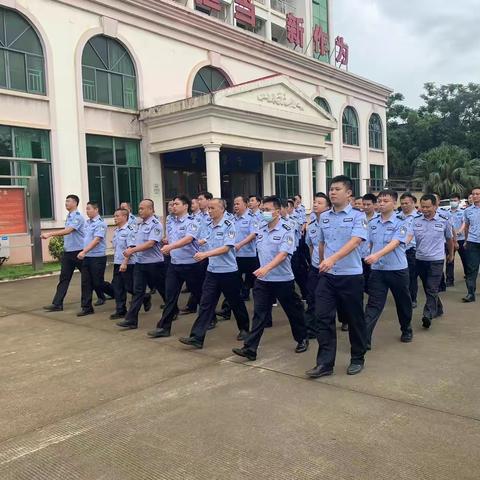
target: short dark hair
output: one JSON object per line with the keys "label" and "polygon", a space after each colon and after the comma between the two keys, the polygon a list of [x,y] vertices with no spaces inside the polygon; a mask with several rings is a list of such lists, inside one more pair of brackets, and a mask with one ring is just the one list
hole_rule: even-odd
{"label": "short dark hair", "polygon": [[252,195],[249,195],[248,199],[251,200],[249,199],[256,198],[254,199],[258,202],[261,202],[261,197],[259,195],[255,194],[250,194]]}
{"label": "short dark hair", "polygon": [[120,204],[125,203],[130,209],[131,207],[131,203],[127,201],[121,201]]}
{"label": "short dark hair", "polygon": [[248,198],[243,195],[236,195],[234,198],[234,200],[238,198],[241,198],[244,203],[247,204],[248,202]]}
{"label": "short dark hair", "polygon": [[[152,199],[148,198],[143,198],[141,201],[141,202],[146,201],[146,202],[150,202],[150,204],[153,211],[154,209],[154,201]],[[173,199],[172,200],[173,202]]]}
{"label": "short dark hair", "polygon": [[[390,189],[386,189],[379,192],[378,197],[382,197],[389,196],[396,202],[398,198],[398,193],[395,191]],[[375,201],[374,203],[376,203]]]}
{"label": "short dark hair", "polygon": [[275,196],[268,196],[263,199],[263,203],[273,203],[273,204],[276,209],[280,209],[281,207],[281,202],[279,198]]}
{"label": "short dark hair", "polygon": [[435,195],[433,194],[425,194],[420,198],[420,202],[425,201],[431,201],[433,206],[437,204],[437,199]]}
{"label": "short dark hair", "polygon": [[302,196],[298,193],[294,195],[294,199],[296,197],[300,197],[298,198],[302,199]]}
{"label": "short dark hair", "polygon": [[359,200],[363,200],[363,197],[361,196],[357,196],[353,198],[356,200],[354,201]]}
{"label": "short dark hair", "polygon": [[326,200],[329,207],[331,207],[331,202],[329,198],[325,193],[321,192],[317,192],[315,195],[315,198],[322,198]]}
{"label": "short dark hair", "polygon": [[410,198],[415,202],[413,203],[417,203],[417,197],[410,192],[405,192],[400,196],[400,200],[407,199],[405,198]]}
{"label": "short dark hair", "polygon": [[461,199],[461,196],[457,193],[452,193],[450,196],[451,200],[453,198]]}
{"label": "short dark hair", "polygon": [[347,190],[349,190],[353,191],[353,183],[351,178],[345,175],[340,175],[333,177],[330,183],[331,186],[334,183],[343,183]]}
{"label": "short dark hair", "polygon": [[75,201],[77,206],[78,206],[78,205],[80,201],[79,197],[78,196],[73,194],[70,194],[66,196],[66,199],[71,199]]}
{"label": "short dark hair", "polygon": [[367,201],[372,201],[373,204],[377,203],[377,197],[375,194],[371,193],[366,193],[368,194],[363,195],[362,200]]}
{"label": "short dark hair", "polygon": [[[190,198],[185,195],[178,195],[174,197],[174,201],[178,199],[183,205],[187,205],[188,206],[188,210],[190,210],[191,206],[191,202]],[[209,199],[210,201],[213,197]]]}
{"label": "short dark hair", "polygon": [[97,201],[92,201],[92,200],[88,202],[87,201],[87,205],[89,205],[96,209],[99,209],[99,205]]}
{"label": "short dark hair", "polygon": [[128,210],[123,208],[118,207],[115,211],[117,211],[122,212],[128,219],[129,214]]}
{"label": "short dark hair", "polygon": [[285,203],[287,207],[290,206],[294,207],[294,201],[291,199],[287,199]]}
{"label": "short dark hair", "polygon": [[[198,192],[197,199],[199,196],[203,196],[206,200],[211,200],[213,199],[213,195],[209,192],[207,191],[203,191],[199,193]],[[180,198],[178,196],[174,198]],[[186,195],[185,198],[187,198]]]}
{"label": "short dark hair", "polygon": [[473,190],[480,190],[480,186],[476,186],[472,188],[471,192],[472,194]]}

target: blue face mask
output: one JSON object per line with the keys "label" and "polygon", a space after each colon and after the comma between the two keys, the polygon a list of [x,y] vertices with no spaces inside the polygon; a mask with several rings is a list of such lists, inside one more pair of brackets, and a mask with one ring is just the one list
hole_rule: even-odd
{"label": "blue face mask", "polygon": [[273,220],[273,214],[274,213],[270,212],[263,211],[262,214],[263,220],[269,223]]}

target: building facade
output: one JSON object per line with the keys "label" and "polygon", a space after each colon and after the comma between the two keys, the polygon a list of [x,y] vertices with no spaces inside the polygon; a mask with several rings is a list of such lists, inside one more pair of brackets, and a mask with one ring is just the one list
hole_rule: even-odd
{"label": "building facade", "polygon": [[[284,198],[300,191],[308,208],[316,190],[326,191],[328,178],[344,172],[354,178],[356,194],[366,193],[369,185],[381,185],[387,176],[386,127],[385,105],[390,89],[334,66],[334,39],[331,22],[331,2],[324,0],[253,0],[189,0],[185,3],[161,0],[0,0],[0,156],[47,159],[39,168],[40,209],[43,229],[61,228],[65,219],[64,197],[71,192],[80,196],[83,208],[87,199],[98,200],[107,220],[122,200],[136,205],[143,196],[154,199],[159,216],[164,214],[166,201],[177,193],[193,194],[205,189],[231,200],[236,193],[278,194]],[[13,161],[0,163],[0,175],[28,175],[29,165]],[[12,248],[12,261],[29,261],[29,249]],[[11,237],[11,245],[26,243],[24,239]]]}

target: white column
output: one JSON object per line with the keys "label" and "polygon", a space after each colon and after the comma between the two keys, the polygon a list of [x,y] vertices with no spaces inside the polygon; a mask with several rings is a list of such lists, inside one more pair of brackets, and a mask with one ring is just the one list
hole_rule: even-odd
{"label": "white column", "polygon": [[221,184],[220,161],[220,152],[221,144],[205,144],[204,147],[206,158],[207,190],[215,197],[221,198]]}
{"label": "white column", "polygon": [[299,192],[302,196],[302,201],[308,211],[310,211],[312,207],[313,201],[313,177],[312,162],[312,158],[307,158],[298,160],[299,170],[299,182],[300,192]]}
{"label": "white column", "polygon": [[316,171],[316,192],[322,192],[328,194],[327,190],[326,173],[326,157],[322,156],[312,157],[315,163]]}
{"label": "white column", "polygon": [[274,195],[275,184],[274,181],[274,174],[272,174],[274,167],[274,162],[268,162],[264,160],[263,163],[263,196],[269,196]]}

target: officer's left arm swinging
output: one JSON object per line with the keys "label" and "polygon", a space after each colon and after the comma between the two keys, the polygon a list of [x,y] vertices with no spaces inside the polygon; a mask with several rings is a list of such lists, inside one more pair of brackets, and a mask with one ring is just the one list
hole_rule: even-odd
{"label": "officer's left arm swinging", "polygon": [[288,252],[279,252],[272,260],[272,261],[260,268],[254,271],[253,273],[257,278],[261,278],[265,276],[272,270],[282,263],[288,256]]}
{"label": "officer's left arm swinging", "polygon": [[223,255],[227,253],[231,247],[226,245],[207,251],[203,252],[198,252],[192,257],[197,261],[202,261],[207,258],[217,256]]}
{"label": "officer's left arm swinging", "polygon": [[383,257],[388,254],[392,252],[399,246],[401,242],[397,239],[393,239],[383,248],[373,254],[368,255],[364,260],[367,264],[371,265],[377,262]]}
{"label": "officer's left arm swinging", "polygon": [[346,244],[335,253],[321,262],[319,269],[320,272],[328,272],[338,261],[342,259],[348,255],[360,245],[364,239],[360,237],[352,237]]}

